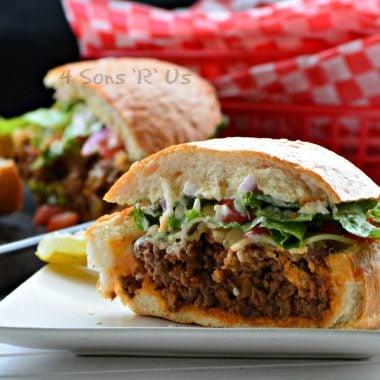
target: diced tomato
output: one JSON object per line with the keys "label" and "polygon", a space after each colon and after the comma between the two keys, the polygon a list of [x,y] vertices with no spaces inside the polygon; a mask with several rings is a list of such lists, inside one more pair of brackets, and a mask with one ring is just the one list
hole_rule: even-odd
{"label": "diced tomato", "polygon": [[221,201],[220,200],[219,204],[226,205],[228,209],[228,211],[222,218],[222,222],[226,224],[236,222],[240,224],[244,223],[248,220],[248,216],[240,214],[235,208],[234,205],[234,201],[231,199],[226,199]]}
{"label": "diced tomato", "polygon": [[44,204],[37,209],[35,214],[34,216],[33,223],[36,225],[44,225],[48,222],[51,217],[62,212],[62,208],[61,208],[57,206],[53,206],[46,204]]}
{"label": "diced tomato", "polygon": [[343,236],[361,243],[369,242],[374,240],[376,239],[365,238],[357,236],[345,231],[338,223],[330,221],[325,221],[322,225],[319,230],[320,233],[325,233],[330,234],[341,235]]}
{"label": "diced tomato", "polygon": [[376,240],[376,239],[360,237],[352,234],[350,233],[345,233],[344,236],[355,241],[359,243],[369,243],[373,241],[374,243]]}
{"label": "diced tomato", "polygon": [[115,147],[111,148],[108,147],[108,141],[104,140],[103,140],[98,143],[99,154],[104,158],[109,159],[113,158],[116,153],[121,150],[125,150],[124,146],[123,145],[119,145]]}
{"label": "diced tomato", "polygon": [[[121,150],[126,151],[122,142],[117,140],[111,131],[107,129],[102,129],[91,136],[84,142],[81,153],[84,157],[92,154],[97,153],[102,157],[108,159],[113,158],[116,153]],[[110,145],[111,140],[116,140],[111,143]]]}
{"label": "diced tomato", "polygon": [[51,217],[48,222],[47,225],[46,230],[49,232],[55,231],[60,229],[69,227],[74,225],[78,223],[79,219],[79,215],[76,212],[72,211],[65,211]]}
{"label": "diced tomato", "polygon": [[245,233],[245,236],[248,237],[250,236],[248,235],[269,235],[269,232],[267,228],[257,226],[253,228]]}
{"label": "diced tomato", "polygon": [[255,226],[257,227],[254,227],[254,228],[249,231],[251,231],[255,234],[260,235],[265,234],[269,234],[268,229],[264,227]]}
{"label": "diced tomato", "polygon": [[380,227],[380,223],[376,222],[369,218],[367,220],[368,224],[369,223],[376,227]]}

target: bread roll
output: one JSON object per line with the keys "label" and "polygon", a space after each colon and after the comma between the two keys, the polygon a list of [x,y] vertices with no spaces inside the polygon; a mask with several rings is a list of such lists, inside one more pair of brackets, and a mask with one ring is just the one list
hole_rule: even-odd
{"label": "bread roll", "polygon": [[18,210],[22,207],[23,199],[23,185],[17,168],[13,160],[0,158],[0,215],[10,213]]}
{"label": "bread roll", "polygon": [[206,81],[190,70],[180,66],[154,59],[142,58],[108,58],[99,60],[70,63],[50,70],[44,80],[45,85],[56,89],[58,99],[84,100],[93,113],[105,124],[123,138],[130,160],[134,161],[174,144],[205,139],[214,135],[217,127],[222,119],[220,108],[214,88]]}
{"label": "bread roll", "polygon": [[[380,244],[375,223],[369,227],[374,231],[367,237],[354,236],[344,210],[355,210],[368,204],[376,205],[380,195],[379,187],[361,171],[345,159],[317,145],[296,141],[247,138],[228,138],[178,145],[151,156],[132,166],[107,193],[106,199],[127,207],[124,211],[103,217],[88,231],[90,264],[100,271],[99,290],[104,297],[113,298],[117,296],[136,313],[166,318],[174,321],[216,327],[302,327],[372,329],[380,326]],[[255,201],[238,207],[237,199],[251,199],[242,197],[242,193],[252,195]]]}

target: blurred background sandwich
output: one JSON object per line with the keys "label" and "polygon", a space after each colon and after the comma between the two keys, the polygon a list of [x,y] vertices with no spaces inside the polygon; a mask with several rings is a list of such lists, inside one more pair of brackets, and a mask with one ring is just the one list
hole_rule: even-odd
{"label": "blurred background sandwich", "polygon": [[154,59],[109,58],[98,60],[77,62],[58,67],[48,72],[44,80],[45,85],[55,90],[56,103],[50,108],[41,108],[18,117],[0,120],[0,134],[11,138],[11,152],[18,165],[22,176],[33,193],[39,206],[35,219],[36,224],[48,224],[50,230],[68,226],[79,222],[93,219],[113,209],[101,199],[120,175],[126,171],[133,162],[173,144],[206,139],[212,137],[223,122],[219,104],[213,88],[208,82],[189,70],[179,66]]}

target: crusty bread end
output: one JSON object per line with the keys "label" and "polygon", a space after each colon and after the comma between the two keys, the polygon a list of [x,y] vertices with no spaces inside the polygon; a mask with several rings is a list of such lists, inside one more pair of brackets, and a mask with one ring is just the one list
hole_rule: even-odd
{"label": "crusty bread end", "polygon": [[18,170],[16,165],[14,161],[9,159],[0,159],[0,214],[5,214],[13,212],[18,210],[22,207],[23,201],[23,184]]}

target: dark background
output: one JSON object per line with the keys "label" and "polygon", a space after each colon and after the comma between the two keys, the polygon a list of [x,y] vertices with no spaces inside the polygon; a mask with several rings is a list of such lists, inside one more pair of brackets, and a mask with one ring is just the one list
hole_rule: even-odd
{"label": "dark background", "polygon": [[[5,117],[15,116],[42,106],[49,106],[52,102],[52,92],[44,88],[42,80],[47,70],[55,66],[80,59],[76,40],[67,22],[62,9],[60,0],[0,0],[0,81],[1,85],[0,104],[0,116]],[[138,2],[153,4],[164,8],[183,7],[196,2],[191,0],[180,1],[176,0],[145,0]]]}

